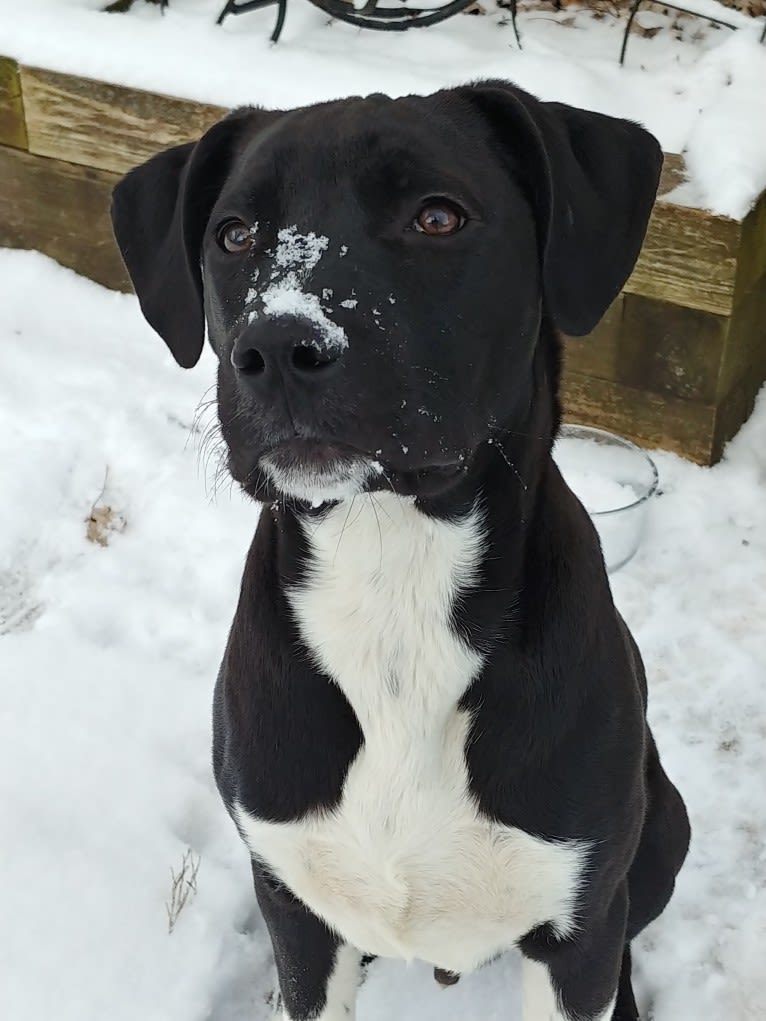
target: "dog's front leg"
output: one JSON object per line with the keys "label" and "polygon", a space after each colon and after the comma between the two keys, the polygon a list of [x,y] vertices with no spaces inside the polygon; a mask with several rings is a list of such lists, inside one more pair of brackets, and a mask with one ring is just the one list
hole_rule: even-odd
{"label": "dog's front leg", "polygon": [[259,863],[253,861],[253,874],[256,897],[270,934],[278,975],[283,1008],[283,1021],[354,1021],[361,955],[355,948],[346,944],[285,887],[274,879]]}
{"label": "dog's front leg", "polygon": [[572,938],[559,939],[545,927],[522,940],[523,964],[522,969],[523,1021],[640,1021],[631,985],[630,948],[624,941],[627,912],[627,891],[621,888],[601,920],[587,925]]}

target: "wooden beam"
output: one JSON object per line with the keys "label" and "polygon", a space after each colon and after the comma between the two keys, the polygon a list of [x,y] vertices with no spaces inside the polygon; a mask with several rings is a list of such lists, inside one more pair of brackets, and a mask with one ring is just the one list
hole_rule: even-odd
{"label": "wooden beam", "polygon": [[226,109],[35,68],[22,66],[20,71],[30,151],[39,155],[122,174],[161,150],[199,138],[209,126],[226,114]]}
{"label": "wooden beam", "polygon": [[766,274],[764,274],[737,305],[729,321],[722,367],[718,382],[718,400],[722,399],[743,376],[752,376],[755,386],[760,386],[766,378]]}
{"label": "wooden beam", "polygon": [[[646,445],[666,447],[708,464],[740,425],[766,375],[766,195],[741,222],[666,201],[665,197],[686,177],[683,157],[666,153],[657,201],[638,263],[626,287],[590,338],[566,339],[565,397],[571,418],[618,431]],[[198,138],[226,109],[25,66],[0,57],[0,244],[38,249],[103,284],[126,290],[131,287],[111,235],[108,211],[111,190],[118,176],[162,149]]]}
{"label": "wooden beam", "polygon": [[643,446],[674,451],[701,464],[711,464],[713,456],[714,407],[652,394],[616,383],[587,376],[575,371],[567,370],[563,378],[563,403],[565,420],[600,427],[624,436]]}
{"label": "wooden beam", "polygon": [[[756,347],[752,350],[753,362],[731,385],[726,395],[717,406],[711,459],[713,464],[722,456],[726,443],[733,438],[752,413],[756,399],[766,376],[766,318],[760,318],[760,347]],[[763,312],[766,317],[766,278],[763,279],[764,291]]]}
{"label": "wooden beam", "polygon": [[0,246],[39,250],[80,273],[111,288],[126,291],[132,288],[112,235],[109,213],[111,190],[118,179],[117,175],[56,160],[46,159],[9,147],[0,148]]}
{"label": "wooden beam", "polygon": [[617,299],[592,334],[584,338],[565,338],[564,350],[566,363],[581,373],[661,396],[674,397],[703,404],[713,404],[716,398],[728,323],[727,317],[626,293]]}
{"label": "wooden beam", "polygon": [[626,292],[720,315],[728,315],[732,310],[742,227],[741,222],[712,214],[706,211],[659,201],[655,206],[641,253],[633,273],[624,288]]}
{"label": "wooden beam", "polygon": [[[225,109],[22,65],[20,70],[30,151],[48,157],[122,173],[161,150],[199,137],[208,127],[226,113]],[[643,250],[625,292],[727,316],[732,308],[741,232],[740,222],[659,200],[655,208]],[[667,194],[684,178],[685,168],[682,156],[667,154],[660,186],[660,195]]]}
{"label": "wooden beam", "polygon": [[4,57],[0,57],[0,144],[25,149],[27,148],[27,137],[18,64],[15,61]]}
{"label": "wooden beam", "polygon": [[652,394],[710,405],[715,403],[728,325],[728,318],[712,313],[626,293],[622,327],[617,355],[617,381]]}
{"label": "wooden beam", "polygon": [[740,250],[738,257],[738,267],[734,301],[735,307],[753,290],[757,282],[766,277],[766,191],[747,215],[742,225]]}
{"label": "wooden beam", "polygon": [[565,366],[573,369],[582,374],[616,382],[620,382],[620,351],[625,303],[625,296],[620,294],[607,311],[592,333],[584,337],[563,336],[563,347]]}

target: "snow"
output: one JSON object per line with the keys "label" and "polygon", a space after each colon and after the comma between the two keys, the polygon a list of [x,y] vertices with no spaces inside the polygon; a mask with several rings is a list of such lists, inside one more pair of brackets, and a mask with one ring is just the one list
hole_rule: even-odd
{"label": "snow", "polygon": [[329,245],[329,241],[327,237],[310,232],[306,234],[301,234],[295,225],[279,230],[277,236],[277,248],[274,254],[274,260],[277,266],[298,273],[307,278],[316,266]]}
{"label": "snow", "polygon": [[629,483],[618,482],[597,472],[587,471],[569,471],[558,462],[568,486],[574,491],[589,513],[609,513],[630,507],[637,499],[636,489]]}
{"label": "snow", "polygon": [[305,0],[290,0],[285,30],[277,46],[269,44],[275,8],[228,18],[220,29],[213,24],[224,0],[173,0],[163,17],[158,7],[137,0],[128,15],[103,14],[104,0],[0,0],[0,52],[34,65],[227,106],[250,103],[283,108],[349,95],[383,91],[393,95],[422,93],[484,77],[509,78],[545,100],[557,100],[640,121],[656,134],[666,152],[684,152],[691,178],[673,197],[733,217],[743,216],[766,185],[766,50],[759,42],[765,19],[749,19],[711,0],[695,0],[741,28],[733,31],[673,12],[641,11],[637,21],[661,29],[652,39],[632,31],[624,68],[617,65],[626,19],[567,6],[560,12],[540,0],[527,4],[518,17],[524,50],[518,51],[506,11],[495,10],[489,0],[487,17],[456,16],[439,25],[402,33],[361,30],[333,21]]}
{"label": "snow", "polygon": [[299,287],[286,280],[270,285],[262,294],[263,310],[271,316],[290,315],[299,316],[311,322],[318,328],[321,339],[331,350],[342,351],[348,346],[348,340],[344,329],[330,319],[321,305],[320,299],[315,295],[304,291]]}
{"label": "snow", "polygon": [[[271,255],[273,268],[269,285],[261,291],[255,288],[249,288],[246,303],[249,307],[260,301],[262,309],[268,315],[292,315],[299,316],[313,323],[317,331],[317,340],[321,340],[328,349],[341,352],[348,346],[348,340],[344,329],[330,318],[329,314],[332,310],[323,306],[318,295],[305,291],[304,287],[329,245],[329,239],[311,232],[302,235],[295,225],[278,230],[276,250]],[[249,323],[258,318],[258,307],[250,307],[248,314]],[[322,293],[322,300],[327,301],[332,297],[332,291],[325,288]],[[257,269],[252,280],[257,281],[259,275]]]}
{"label": "snow", "polygon": [[[183,373],[141,317],[135,298],[106,291],[34,253],[0,251],[0,679],[0,897],[5,922],[0,937],[0,977],[4,1016],[20,1021],[137,1021],[265,1021],[274,984],[268,939],[252,898],[247,856],[214,791],[209,763],[211,692],[258,511],[221,480],[211,398],[215,361],[207,350],[195,372]],[[617,603],[640,642],[650,678],[650,715],[667,768],[685,795],[695,829],[692,850],[670,907],[639,941],[635,956],[637,994],[654,1021],[753,1021],[762,1019],[762,965],[766,936],[766,684],[766,390],[755,412],[715,469],[704,469],[659,451],[661,494],[651,502],[647,534],[635,558],[611,579]],[[518,961],[511,955],[443,991],[425,966],[376,961],[360,996],[359,1021],[504,1021],[519,1017]],[[196,887],[169,935],[165,905],[187,849],[200,859]],[[94,504],[103,525],[104,547],[85,538]]]}

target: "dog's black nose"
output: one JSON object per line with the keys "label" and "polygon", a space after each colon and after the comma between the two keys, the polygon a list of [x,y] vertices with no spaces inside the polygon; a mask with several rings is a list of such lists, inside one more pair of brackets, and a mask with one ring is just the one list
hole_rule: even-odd
{"label": "dog's black nose", "polygon": [[255,320],[238,336],[231,353],[231,362],[236,372],[254,383],[270,381],[276,373],[286,378],[298,377],[307,381],[315,380],[319,382],[339,360],[343,352],[343,347],[335,338],[327,339],[310,321],[291,316],[282,316],[275,318],[265,317]]}

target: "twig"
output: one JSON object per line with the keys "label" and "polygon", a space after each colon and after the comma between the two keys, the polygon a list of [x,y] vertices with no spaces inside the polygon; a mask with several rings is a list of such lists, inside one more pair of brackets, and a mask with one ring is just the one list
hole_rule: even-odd
{"label": "twig", "polygon": [[168,920],[168,931],[171,935],[180,914],[190,899],[197,891],[197,877],[201,860],[200,856],[196,854],[188,847],[183,856],[180,869],[176,872],[171,868],[171,891],[169,900],[165,902],[165,906]]}

